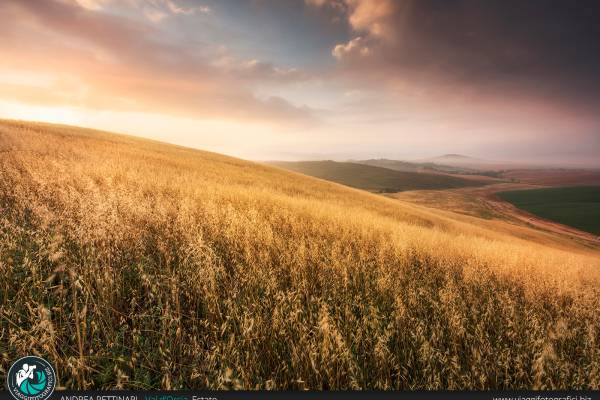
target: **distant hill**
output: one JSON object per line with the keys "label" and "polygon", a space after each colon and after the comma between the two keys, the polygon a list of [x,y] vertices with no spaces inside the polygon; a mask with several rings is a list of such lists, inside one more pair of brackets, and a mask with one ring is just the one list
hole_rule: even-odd
{"label": "distant hill", "polygon": [[450,153],[451,154],[446,154],[438,157],[436,157],[440,159],[457,160],[476,160],[475,158],[463,155]]}
{"label": "distant hill", "polygon": [[[402,160],[382,159],[370,159],[366,160],[350,161],[356,163],[381,167],[399,171],[412,172],[439,172],[447,174],[460,174],[473,175],[480,174],[481,170],[478,169],[468,168],[456,165],[449,165],[431,162],[411,162]],[[490,174],[494,176],[497,174]]]}
{"label": "distant hill", "polygon": [[479,171],[497,171],[509,169],[531,167],[531,165],[509,161],[503,161],[482,159],[459,154],[445,154],[440,156],[424,159],[414,160],[413,163],[432,163],[438,165],[443,165],[464,168]]}
{"label": "distant hill", "polygon": [[403,171],[351,162],[339,162],[327,160],[328,161],[274,162],[269,163],[279,167],[315,177],[374,192],[384,192],[388,193],[409,190],[457,188],[471,186],[480,186],[486,184],[484,180],[480,181],[439,174]]}
{"label": "distant hill", "polygon": [[481,165],[496,164],[497,162],[463,155],[459,154],[444,154],[444,155],[422,160],[417,160],[420,162],[429,162],[438,164],[455,165]]}
{"label": "distant hill", "polygon": [[374,166],[386,168],[398,171],[411,172],[418,172],[423,170],[424,164],[405,161],[400,160],[386,159],[370,159],[366,160],[349,160],[349,162],[354,163]]}

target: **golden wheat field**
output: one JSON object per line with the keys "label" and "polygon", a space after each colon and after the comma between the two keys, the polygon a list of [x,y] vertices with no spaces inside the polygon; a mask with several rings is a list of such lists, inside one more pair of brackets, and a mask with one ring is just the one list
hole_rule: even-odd
{"label": "golden wheat field", "polygon": [[2,121],[0,127],[0,368],[4,374],[13,360],[27,353],[46,357],[56,368],[59,388],[378,389],[600,388],[600,258],[596,250],[558,248],[517,237],[505,229],[499,233],[487,225],[415,205],[274,168],[221,155],[107,133],[55,125]]}

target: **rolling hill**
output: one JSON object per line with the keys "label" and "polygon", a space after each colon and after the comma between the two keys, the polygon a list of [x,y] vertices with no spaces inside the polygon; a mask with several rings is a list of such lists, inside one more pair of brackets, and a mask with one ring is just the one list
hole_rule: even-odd
{"label": "rolling hill", "polygon": [[442,189],[484,185],[487,181],[481,180],[469,180],[448,175],[401,171],[382,167],[348,162],[324,161],[301,161],[299,162],[273,162],[269,164],[293,171],[353,187],[375,192],[391,193],[408,190],[431,189]]}
{"label": "rolling hill", "polygon": [[509,161],[501,161],[484,159],[457,154],[445,154],[440,156],[419,160],[415,160],[415,162],[422,163],[433,163],[433,164],[450,166],[456,168],[464,168],[469,170],[484,171],[497,171],[518,168],[529,168],[533,166],[528,164]]}
{"label": "rolling hill", "polygon": [[0,368],[6,372],[11,361],[25,354],[39,354],[53,363],[61,388],[347,389],[528,389],[600,389],[600,310],[600,258],[597,250],[578,247],[560,249],[511,235],[511,225],[496,220],[496,230],[479,219],[426,208],[272,167],[212,153],[88,129],[28,122],[0,121]]}
{"label": "rolling hill", "polygon": [[398,171],[411,172],[419,172],[423,170],[425,164],[421,164],[404,161],[400,160],[384,159],[368,159],[366,160],[350,160],[349,162],[386,168]]}
{"label": "rolling hill", "polygon": [[489,169],[476,169],[459,166],[446,165],[432,162],[411,162],[399,160],[383,159],[370,159],[366,160],[351,161],[356,163],[386,168],[399,171],[414,172],[421,172],[455,176],[465,179],[473,179],[483,181],[489,181],[489,178],[499,178],[501,174],[497,171]]}

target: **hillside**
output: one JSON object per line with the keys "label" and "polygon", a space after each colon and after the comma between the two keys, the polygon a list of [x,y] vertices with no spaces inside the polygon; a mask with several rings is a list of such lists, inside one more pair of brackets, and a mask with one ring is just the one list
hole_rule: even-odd
{"label": "hillside", "polygon": [[444,213],[272,167],[212,153],[91,130],[44,124],[0,121],[0,368],[6,372],[11,361],[27,353],[46,357],[57,370],[58,387],[72,388],[377,389],[600,388],[600,258],[597,251],[578,248],[562,250],[512,236],[507,223],[504,231],[489,229],[476,218]]}
{"label": "hillside", "polygon": [[399,171],[417,172],[436,173],[436,174],[451,175],[465,179],[484,181],[490,181],[490,178],[499,178],[501,174],[499,172],[488,169],[475,169],[458,166],[445,165],[432,162],[411,162],[398,160],[384,159],[370,159],[364,160],[352,161],[356,163],[386,168]]}
{"label": "hillside", "polygon": [[481,162],[485,161],[472,157],[459,154],[449,153],[450,154],[446,154],[432,158],[435,160],[442,161],[447,161],[452,163],[471,162]]}
{"label": "hillside", "polygon": [[354,163],[375,166],[399,171],[410,172],[418,172],[422,170],[424,165],[423,164],[413,163],[405,161],[388,159],[369,159],[365,160],[356,160],[348,161]]}
{"label": "hillside", "polygon": [[391,193],[407,190],[430,189],[441,189],[484,185],[486,181],[471,180],[445,175],[414,172],[400,171],[382,167],[348,162],[322,161],[301,161],[299,162],[273,162],[269,164],[293,171],[353,187],[375,192]]}
{"label": "hillside", "polygon": [[468,170],[485,171],[497,171],[518,168],[531,168],[532,166],[525,163],[519,162],[505,161],[491,160],[467,156],[459,154],[445,154],[440,156],[413,161],[419,163],[430,163],[440,165],[450,166],[456,168],[463,168]]}

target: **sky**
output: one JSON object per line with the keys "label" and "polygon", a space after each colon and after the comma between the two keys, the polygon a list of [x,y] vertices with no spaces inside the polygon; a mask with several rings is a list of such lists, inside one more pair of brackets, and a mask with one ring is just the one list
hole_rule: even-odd
{"label": "sky", "polygon": [[4,0],[0,2],[0,118],[55,122],[121,132],[255,160],[353,159],[368,158],[419,159],[452,152],[487,159],[600,166],[600,3],[594,0],[526,0]]}

